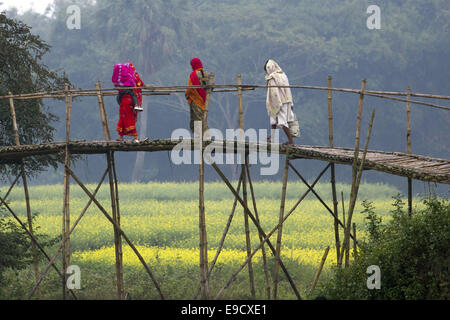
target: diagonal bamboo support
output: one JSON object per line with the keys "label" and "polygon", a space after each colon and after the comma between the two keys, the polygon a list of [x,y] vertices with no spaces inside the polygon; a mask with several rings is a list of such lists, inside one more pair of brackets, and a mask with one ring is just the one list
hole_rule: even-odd
{"label": "diagonal bamboo support", "polygon": [[310,288],[309,293],[311,293],[315,288],[320,275],[326,260],[330,247],[329,245],[325,250],[322,258],[318,269],[315,274],[312,284]]}
{"label": "diagonal bamboo support", "polygon": [[148,266],[144,259],[137,249],[128,237],[113,218],[108,214],[104,208],[98,201],[89,191],[73,172],[70,168],[66,167],[69,173],[72,177],[79,185],[88,196],[95,203],[98,208],[104,215],[117,229],[121,235],[135,253],[138,258],[143,265],[146,271],[149,275],[155,286],[162,300],[164,300],[164,295],[163,295],[159,285],[151,270]]}
{"label": "diagonal bamboo support", "polygon": [[[40,276],[38,280],[35,285],[34,285],[27,298],[28,300],[31,299],[33,295],[36,290],[40,285],[40,284],[47,274],[51,265],[52,265],[58,256],[62,249],[63,245],[62,243],[57,250],[54,255],[50,260],[43,272]],[[81,219],[90,206],[92,202],[92,199],[89,199],[88,203],[86,205],[79,216],[74,223],[68,234],[70,236]],[[93,196],[95,197],[103,182],[108,172],[107,168],[102,177],[95,190],[94,191]]]}
{"label": "diagonal bamboo support", "polygon": [[[13,181],[8,190],[3,198],[6,201],[7,198],[17,182],[21,176],[21,174],[20,174],[18,175],[17,175],[15,179]],[[0,206],[2,205],[0,202]]]}
{"label": "diagonal bamboo support", "polygon": [[[25,225],[9,206],[4,200],[1,196],[0,201],[12,215],[22,228],[28,235],[35,244],[37,247],[43,254],[47,260],[51,261],[51,259],[42,246],[37,240],[33,234],[29,231]],[[65,279],[64,275],[57,267],[53,262],[51,265],[62,279]],[[75,299],[77,299],[75,293],[71,290],[69,288],[69,291]]]}
{"label": "diagonal bamboo support", "polygon": [[[251,253],[251,245],[250,232],[249,225],[248,214],[247,210],[244,210],[244,223],[246,243],[247,257],[250,257]],[[247,207],[248,204],[247,197],[247,180],[245,172],[245,167],[248,162],[248,155],[246,154],[244,158],[245,159],[245,163],[241,165],[241,175],[243,178],[243,201]],[[250,258],[248,265],[250,288],[251,296],[254,301],[255,298],[255,287],[252,261]]]}
{"label": "diagonal bamboo support", "polygon": [[[214,162],[210,161],[212,166],[226,184],[230,190],[235,196],[238,200],[242,206],[247,212],[249,216],[257,228],[260,234],[265,237],[266,235],[260,225],[251,212],[242,199],[222,172],[217,166]],[[301,299],[300,295],[290,275],[284,265],[280,259],[279,263],[288,280],[298,299]],[[266,240],[269,247],[274,255],[276,255],[276,251],[275,249],[269,240]],[[249,259],[248,257],[246,264],[248,263]],[[250,260],[253,255],[253,253],[250,257]]]}
{"label": "diagonal bamboo support", "polygon": [[282,229],[282,223],[284,215],[285,204],[287,188],[288,177],[289,159],[289,151],[287,151],[285,158],[285,163],[283,175],[282,190],[280,207],[279,218],[279,224],[280,226],[278,230],[276,247],[274,275],[273,286],[273,299],[275,300],[277,299],[278,279],[279,268],[281,251]]}
{"label": "diagonal bamboo support", "polygon": [[[340,221],[338,216],[334,213],[324,201],[317,193],[309,184],[299,172],[292,164],[288,164],[291,168],[302,181],[311,191],[321,203],[333,217],[341,227],[345,228],[345,219],[343,223]],[[353,240],[355,238],[354,237],[350,232],[350,236]],[[330,168],[332,168],[333,163],[330,163]]]}
{"label": "diagonal bamboo support", "polygon": [[[270,237],[277,231],[280,226],[280,223],[276,226],[266,235],[259,225],[259,223],[255,223],[256,226],[261,235],[265,238],[263,240],[256,248],[252,253],[250,258],[248,258],[232,276],[228,282],[220,290],[214,299],[219,299],[223,293],[231,284],[236,278],[239,273],[244,269],[247,264],[249,260],[262,246],[266,241],[273,254],[275,254],[275,251],[269,240]],[[310,192],[309,188],[299,199],[296,203],[291,209],[284,217],[282,223],[284,223],[287,219],[295,210],[298,206]],[[289,281],[294,292],[299,300],[302,300],[295,285],[292,281],[292,279],[287,272],[281,260],[280,261],[280,265],[285,273]],[[330,166],[329,163],[320,173],[312,185],[313,188]],[[224,181],[233,193],[235,193],[228,181],[225,176]],[[248,217],[252,217],[251,211]]]}
{"label": "diagonal bamboo support", "polygon": [[[263,243],[261,248],[262,254],[264,272],[265,276],[266,286],[266,297],[269,301],[271,294],[270,276],[268,270],[266,253],[264,243]],[[256,204],[256,199],[250,174],[249,165],[247,161],[246,166],[246,171],[249,183],[251,193],[253,208],[255,214],[255,218],[259,225],[260,223],[259,216]],[[263,238],[261,234],[259,232],[258,234],[260,242],[262,242]],[[239,193],[239,190],[236,191]]]}

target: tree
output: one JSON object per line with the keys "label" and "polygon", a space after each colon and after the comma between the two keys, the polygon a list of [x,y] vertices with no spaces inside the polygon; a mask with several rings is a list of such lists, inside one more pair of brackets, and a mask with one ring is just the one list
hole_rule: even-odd
{"label": "tree", "polygon": [[[38,36],[31,33],[30,27],[21,22],[7,17],[5,13],[0,13],[0,58],[2,62],[0,66],[0,95],[7,95],[9,91],[15,94],[54,90],[64,88],[64,83],[68,81],[66,77],[50,70],[41,60],[46,53],[50,50],[50,46]],[[54,129],[51,124],[56,120],[55,116],[45,110],[42,99],[34,99],[32,100],[18,100],[14,101],[21,144],[33,144],[53,141]],[[3,98],[0,102],[0,145],[15,145],[9,101]],[[41,156],[28,158],[25,163],[25,169],[28,175],[44,170],[49,165],[56,167],[57,163],[57,156]],[[21,166],[13,165],[8,165],[0,163],[0,174],[17,174]]]}

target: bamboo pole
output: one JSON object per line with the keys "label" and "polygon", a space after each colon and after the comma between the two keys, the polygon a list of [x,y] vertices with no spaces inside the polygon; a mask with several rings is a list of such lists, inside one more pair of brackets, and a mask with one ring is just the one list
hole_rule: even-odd
{"label": "bamboo pole", "polygon": [[[208,274],[208,278],[209,278],[221,252],[232,221],[235,211],[237,203],[237,198],[235,197],[230,215],[229,215],[227,223],[225,227],[215,255],[210,265],[209,264]],[[237,189],[237,193],[239,194],[242,182],[243,177],[241,172],[241,174],[238,183]],[[196,300],[200,292],[201,286],[198,286],[198,287],[193,299]]]}
{"label": "bamboo pole", "polygon": [[[115,95],[115,92],[119,89],[142,89],[143,93],[157,93],[163,91],[171,92],[177,90],[177,92],[184,92],[185,89],[190,88],[209,88],[213,89],[234,88],[238,88],[239,86],[235,84],[215,84],[207,86],[197,85],[188,86],[184,85],[174,86],[155,86],[147,85],[143,88],[139,87],[122,87],[106,88],[102,89],[102,92],[112,91],[111,95]],[[36,99],[45,96],[59,95],[64,98],[65,90],[53,90],[55,91],[50,91],[22,94],[0,96],[0,99],[8,99],[11,97],[15,99],[26,98]],[[365,94],[370,95],[407,96],[407,92],[379,91],[381,90],[367,90]],[[314,86],[298,85],[280,86],[274,85],[268,87],[275,87],[301,89],[323,90],[326,91],[330,89],[328,87]],[[419,93],[411,93],[411,97],[415,97],[446,100],[450,100],[450,96]],[[96,95],[96,89],[72,89],[68,91],[75,96],[81,93],[86,93],[92,95]],[[252,90],[258,88],[262,88],[266,89],[268,85],[249,84],[241,85],[242,90]],[[331,88],[332,91],[350,93],[360,94],[360,90],[356,89],[342,88]],[[213,90],[216,92],[221,92],[218,90]]]}
{"label": "bamboo pole", "polygon": [[[342,209],[343,221],[342,221],[344,225],[343,228],[344,235],[345,237],[346,229],[346,218],[345,207],[343,191],[341,191],[341,197]],[[344,246],[342,246],[341,250],[342,250],[341,254],[344,254],[348,251],[346,247]],[[337,259],[337,266],[341,267],[340,255]]]}
{"label": "bamboo pole", "polygon": [[[350,201],[354,198],[355,187],[357,176],[357,172],[358,168],[357,163],[359,155],[360,136],[362,111],[366,81],[366,79],[362,79],[361,90],[358,106],[356,128],[355,141],[353,161],[352,168],[352,179]],[[347,232],[351,232],[349,228],[347,231],[347,227],[351,228],[347,225],[344,232],[344,244],[343,242],[344,247],[343,251],[346,251],[346,261],[347,261],[349,249],[349,243],[347,239]],[[338,265],[341,266],[343,257],[343,253],[341,253],[338,260]],[[350,221],[350,219],[347,220]]]}
{"label": "bamboo pole", "polygon": [[[242,85],[242,78],[241,74],[237,74],[238,94],[239,121],[238,125],[240,129],[240,140],[243,144],[244,140],[244,126],[243,109],[242,88],[239,86]],[[243,200],[246,205],[248,205],[247,196],[247,180],[245,171],[248,161],[248,154],[246,151],[244,158],[244,162],[241,166],[242,183],[243,187]],[[251,243],[249,226],[248,215],[247,211],[243,209],[244,213],[244,225],[246,242],[247,256],[249,257],[251,253]],[[251,260],[249,260],[248,267],[249,276],[250,288],[252,299],[255,299],[255,287],[253,269],[253,265]]]}
{"label": "bamboo pole", "polygon": [[[331,184],[332,192],[333,206],[335,217],[334,222],[335,240],[336,252],[337,260],[340,254],[340,239],[339,235],[338,212],[338,203],[336,194],[335,173],[335,165],[333,162],[331,165],[331,169],[330,173],[331,177]],[[328,108],[329,130],[329,144],[332,149],[334,147],[333,130],[333,119],[332,96],[332,90],[328,90]],[[328,87],[332,89],[332,77],[328,75]]]}
{"label": "bamboo pole", "polygon": [[356,255],[357,246],[356,235],[356,223],[353,223],[353,232],[354,238],[353,245],[354,255]]}
{"label": "bamboo pole", "polygon": [[[38,280],[30,292],[27,298],[29,301],[33,295],[35,291],[40,285],[40,284],[47,274],[50,268],[61,251],[63,247],[63,246],[62,242],[61,244],[57,250],[54,255],[49,261],[49,262],[43,272],[40,276]],[[90,206],[92,202],[91,198],[88,202],[81,213],[74,223],[72,227],[69,232],[69,236],[70,236],[81,219]],[[95,197],[103,182],[108,172],[107,168],[103,175],[94,192],[93,195]]]}
{"label": "bamboo pole", "polygon": [[[206,88],[210,89],[227,88],[237,88],[237,84],[223,84],[221,85],[195,86],[147,86],[144,88],[139,88],[143,90],[143,95],[179,93],[183,92],[187,88]],[[28,99],[57,98],[64,98],[64,91],[56,91],[35,93],[0,96],[0,99],[6,99],[12,97],[17,100]],[[380,91],[368,90],[364,93],[369,96],[403,102],[407,102],[407,100],[393,97],[390,96],[406,96],[408,93],[400,92]],[[301,89],[324,90],[330,90],[338,92],[342,92],[359,94],[362,92],[356,89],[334,88],[315,86],[289,85],[291,86],[270,86],[268,87],[294,88]],[[74,96],[92,96],[96,95],[96,89],[76,89],[68,91]],[[411,96],[416,97],[435,99],[450,100],[450,96],[436,95],[416,93],[411,93]],[[427,106],[446,110],[450,110],[450,107],[412,100],[408,101],[414,104]],[[241,90],[253,90],[257,88],[262,88],[267,89],[268,85],[241,85]],[[105,95],[112,97],[119,88],[108,88],[101,91],[115,91],[113,92],[106,92]],[[213,90],[216,92],[225,92],[238,91],[237,89],[229,90],[219,90]],[[138,87],[123,87],[130,89],[135,89]]]}
{"label": "bamboo pole", "polygon": [[273,299],[276,300],[277,298],[278,280],[278,276],[280,260],[281,251],[282,229],[282,222],[284,217],[284,213],[286,196],[287,183],[288,179],[289,157],[289,151],[286,152],[285,159],[285,165],[283,175],[283,179],[281,199],[279,218],[279,222],[280,226],[278,230],[276,248],[275,266],[274,270],[273,293]]}
{"label": "bamboo pole", "polygon": [[[406,133],[407,139],[407,154],[411,154],[411,127],[410,110],[410,106],[409,99],[410,101],[411,90],[409,86],[408,85],[407,91],[407,95],[406,100],[408,101],[406,104],[406,123],[407,135]],[[408,185],[408,214],[411,215],[412,213],[412,179],[408,177],[407,181]]]}
{"label": "bamboo pole", "polygon": [[105,108],[104,103],[103,95],[101,91],[101,82],[99,79],[98,82],[94,84],[97,90],[97,94],[98,102],[103,131],[105,140],[111,140],[111,137],[108,124],[106,112]]}
{"label": "bamboo pole", "polygon": [[[242,101],[242,86],[241,88],[242,82],[242,78],[241,74],[239,74],[237,75],[238,93],[238,101],[239,119],[239,128],[242,130],[244,130],[243,108]],[[241,140],[243,140],[243,131],[241,134]]]}
{"label": "bamboo pole", "polygon": [[123,282],[123,269],[121,255],[121,249],[120,234],[118,228],[120,225],[118,220],[117,209],[116,192],[115,194],[114,180],[112,168],[112,157],[111,152],[107,152],[107,163],[109,179],[110,193],[111,204],[112,214],[112,218],[116,224],[113,225],[114,235],[115,258],[116,260],[116,275],[118,298],[119,300],[123,299],[124,295]]}
{"label": "bamboo pole", "polygon": [[[120,227],[120,205],[119,200],[118,181],[115,164],[115,155],[113,150],[111,153],[111,163],[114,183],[114,187],[116,204],[116,221],[118,226]],[[123,282],[123,261],[122,240],[119,233],[119,237],[117,239],[117,253],[119,264],[119,273],[118,277],[119,279],[118,284],[120,281],[121,285],[122,295],[122,299],[125,299],[125,294]]]}
{"label": "bamboo pole", "polygon": [[[260,243],[261,241],[262,243],[261,250],[262,254],[263,266],[266,284],[266,299],[270,301],[271,293],[270,276],[267,264],[267,260],[265,246],[263,241],[263,237],[259,232],[258,234]],[[250,188],[252,200],[253,208],[255,214],[255,218],[258,223],[259,225],[260,223],[259,216],[256,204],[256,199],[250,174],[250,171],[249,166],[247,161],[246,166],[246,171]]]}
{"label": "bamboo pole", "polygon": [[[67,268],[70,264],[70,239],[68,235],[68,231],[70,227],[70,210],[69,206],[70,192],[70,176],[66,168],[64,175],[64,187],[62,229],[63,255],[62,253],[63,269],[63,286],[62,290],[63,294],[63,300],[66,300],[67,291],[66,284],[66,272]],[[67,83],[65,86],[66,93],[65,91],[66,121],[66,129],[65,162],[65,166],[67,169],[70,165],[70,153],[69,149],[70,135],[70,130],[71,112],[72,100],[71,95],[67,92],[70,88]]]}
{"label": "bamboo pole", "polygon": [[[112,217],[118,226],[120,226],[120,216],[118,186],[115,168],[114,152],[110,150],[106,153],[107,159],[107,163],[109,179],[110,193]],[[114,234],[114,241],[116,265],[116,275],[118,299],[121,300],[125,298],[123,279],[123,258],[121,237],[119,232],[115,225],[113,226]],[[95,86],[97,90],[97,95],[99,107],[99,111],[105,140],[111,140],[111,139],[104,102],[103,96],[101,92],[101,82],[99,79]]]}
{"label": "bamboo pole", "polygon": [[[13,98],[9,98],[10,105],[10,109],[12,118],[13,131],[16,145],[19,146],[20,144],[18,128],[17,124],[16,115],[15,111],[14,102]],[[11,95],[11,92],[8,93]]]}
{"label": "bamboo pole", "polygon": [[[21,174],[17,175],[16,177],[10,186],[4,197],[5,202],[7,198],[17,182],[21,176]],[[0,202],[0,208],[2,204]]]}
{"label": "bamboo pole", "polygon": [[[352,191],[349,205],[347,222],[345,230],[344,243],[347,248],[347,251],[349,251],[350,240],[349,238],[351,227],[351,222],[353,213],[355,206],[360,182],[363,170],[365,160],[370,139],[375,113],[375,109],[372,109],[372,113],[371,116],[367,135],[362,158],[358,171],[357,177],[353,183],[352,181]],[[341,251],[340,261],[342,262],[342,253]]]}
{"label": "bamboo pole", "polygon": [[317,282],[322,270],[326,260],[330,247],[328,246],[325,250],[319,266],[319,267],[314,276],[312,284],[310,288],[309,293],[313,293],[311,292],[315,289]]}
{"label": "bamboo pole", "polygon": [[[207,241],[205,238],[206,221],[204,203],[204,170],[203,147],[203,141],[202,146],[200,150],[199,181],[199,231],[200,265],[200,272],[201,294],[202,299],[205,300],[208,298],[208,281],[207,272],[208,268],[207,263]],[[199,139],[203,140],[203,130],[205,121],[203,118],[202,129],[202,133]]]}
{"label": "bamboo pole", "polygon": [[78,184],[88,196],[96,205],[103,214],[117,229],[121,235],[134,252],[144,267],[146,271],[149,275],[157,290],[162,300],[165,300],[159,285],[151,270],[140,253],[128,237],[112,217],[108,214],[104,208],[79,179],[68,166],[66,168],[72,177]]}
{"label": "bamboo pole", "polygon": [[328,76],[328,89],[329,87],[328,94],[328,114],[329,134],[329,143],[330,147],[333,147],[333,118],[332,99],[332,89],[331,91],[332,85],[332,77],[330,76]]}
{"label": "bamboo pole", "polygon": [[[251,244],[248,213],[245,209],[244,212],[244,223],[246,243],[247,257],[250,257],[252,249],[251,248]],[[241,169],[243,180],[242,184],[243,186],[243,200],[246,206],[248,206],[247,193],[247,181],[245,171],[245,167],[247,163],[247,159],[248,155],[247,156],[247,152],[244,158],[245,163],[241,165]],[[254,301],[255,298],[255,287],[252,261],[250,258],[248,265],[250,288],[251,296]]]}
{"label": "bamboo pole", "polygon": [[[201,296],[203,300],[207,300],[209,295],[208,272],[207,245],[206,218],[204,203],[204,164],[203,153],[205,145],[203,139],[204,133],[207,128],[207,119],[210,101],[211,89],[206,89],[207,93],[204,112],[202,120],[202,130],[201,137],[199,137],[201,144],[201,148],[199,151],[200,155],[199,176],[199,232],[200,266]],[[214,73],[210,73],[208,76],[208,85],[214,82]]]}
{"label": "bamboo pole", "polygon": [[[30,203],[28,187],[24,163],[22,158],[20,162],[21,170],[21,175],[23,184],[26,206],[27,218],[28,226],[30,233],[34,235]],[[16,116],[13,98],[9,99],[10,104],[10,108],[12,120],[15,142],[17,146],[20,146],[19,132],[18,129]],[[35,243],[31,240],[31,249],[33,264],[36,280],[38,279],[39,274],[38,259],[36,247]],[[42,298],[42,294],[40,290],[38,290],[38,295],[41,300]],[[8,93],[11,95],[11,92]]]}
{"label": "bamboo pole", "polygon": [[211,72],[208,75],[208,85],[206,91],[207,95],[206,96],[205,106],[204,113],[203,121],[204,119],[204,127],[202,133],[206,130],[208,129],[207,121],[208,117],[209,108],[211,96],[211,92],[213,91],[214,85],[215,74]]}

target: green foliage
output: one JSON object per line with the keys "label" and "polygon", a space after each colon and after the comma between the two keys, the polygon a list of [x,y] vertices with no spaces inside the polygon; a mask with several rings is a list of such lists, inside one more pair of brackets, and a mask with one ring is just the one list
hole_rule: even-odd
{"label": "green foliage", "polygon": [[[372,236],[362,243],[353,263],[347,269],[337,269],[332,279],[322,288],[323,294],[332,299],[449,299],[449,274],[448,270],[450,261],[449,255],[450,241],[450,202],[445,199],[431,198],[423,201],[425,208],[421,210],[415,210],[410,217],[405,211],[399,197],[395,197],[392,212],[392,220],[382,227],[380,221],[373,213],[373,208],[366,203],[365,210],[369,220],[368,226]],[[380,267],[381,273],[381,289],[369,290],[366,285],[367,277],[366,270],[369,265],[376,265]]]}
{"label": "green foliage", "polygon": [[369,236],[371,240],[376,241],[380,238],[381,234],[381,228],[382,218],[377,216],[375,213],[375,207],[373,206],[373,202],[368,200],[364,200],[362,203],[363,208],[364,208],[361,212],[364,216],[365,214],[366,224],[366,228],[368,232]]}
{"label": "green foliage", "polygon": [[[50,70],[42,62],[43,57],[51,47],[37,35],[32,34],[30,27],[19,21],[8,18],[4,13],[0,13],[0,55],[2,63],[0,65],[0,95],[7,95],[9,91],[14,94],[38,92],[61,88],[67,79]],[[43,109],[42,98],[33,100],[14,100],[20,141],[21,144],[33,144],[53,141],[54,128],[50,124],[56,120],[55,116]],[[0,104],[0,145],[15,145],[9,99],[1,99]],[[50,165],[56,166],[56,156],[42,156],[27,159],[25,166],[27,173],[35,173]],[[18,173],[18,166],[6,166],[0,162],[0,174]]]}
{"label": "green foliage", "polygon": [[0,285],[2,281],[2,275],[6,268],[11,268],[16,270],[25,268],[31,260],[30,258],[29,251],[30,243],[25,232],[15,223],[10,220],[5,218],[4,212],[0,211]]}

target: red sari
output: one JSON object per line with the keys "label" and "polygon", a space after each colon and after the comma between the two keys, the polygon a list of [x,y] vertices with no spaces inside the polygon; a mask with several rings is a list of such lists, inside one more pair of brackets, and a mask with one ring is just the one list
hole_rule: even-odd
{"label": "red sari", "polygon": [[138,136],[136,129],[137,112],[134,109],[132,96],[125,94],[122,98],[119,110],[119,120],[116,129],[119,135],[122,136],[128,135],[129,136]]}

